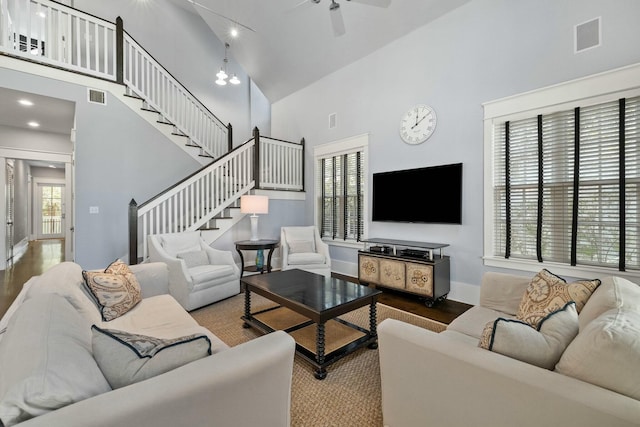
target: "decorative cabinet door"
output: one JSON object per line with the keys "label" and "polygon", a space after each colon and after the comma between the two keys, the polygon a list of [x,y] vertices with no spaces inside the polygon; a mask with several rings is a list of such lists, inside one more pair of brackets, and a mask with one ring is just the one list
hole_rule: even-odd
{"label": "decorative cabinet door", "polygon": [[386,259],[380,259],[380,284],[385,286],[403,289],[405,288],[405,262]]}
{"label": "decorative cabinet door", "polygon": [[359,280],[360,280],[366,283],[373,283],[375,284],[379,283],[380,272],[379,265],[379,259],[377,258],[365,256],[360,256],[359,263]]}
{"label": "decorative cabinet door", "polygon": [[406,284],[407,290],[433,297],[433,266],[429,265],[410,263],[406,263],[407,269],[407,279]]}

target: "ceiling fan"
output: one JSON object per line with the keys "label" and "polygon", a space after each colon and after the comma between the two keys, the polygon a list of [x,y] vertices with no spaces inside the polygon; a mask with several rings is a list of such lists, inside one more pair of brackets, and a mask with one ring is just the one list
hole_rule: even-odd
{"label": "ceiling fan", "polygon": [[[335,0],[330,0],[331,4],[329,5],[330,15],[334,36],[340,36],[344,35],[346,31],[344,22],[340,8],[340,4]],[[385,8],[389,6],[392,0],[344,0],[351,2],[351,1],[368,5]],[[306,4],[319,4],[322,0],[304,0],[294,7],[297,8]]]}

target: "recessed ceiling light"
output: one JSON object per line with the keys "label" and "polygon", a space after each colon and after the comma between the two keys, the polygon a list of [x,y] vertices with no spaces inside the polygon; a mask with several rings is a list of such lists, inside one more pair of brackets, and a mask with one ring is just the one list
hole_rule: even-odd
{"label": "recessed ceiling light", "polygon": [[50,168],[56,168],[56,166],[51,164],[47,166]]}
{"label": "recessed ceiling light", "polygon": [[18,103],[24,106],[32,106],[34,105],[33,102],[30,101],[26,99],[21,99],[17,101],[19,102]]}
{"label": "recessed ceiling light", "polygon": [[34,121],[27,122],[28,126],[32,127],[36,128],[34,127],[39,127],[40,125],[39,123]]}
{"label": "recessed ceiling light", "polygon": [[230,29],[230,33],[231,37],[236,38],[239,34],[238,29],[234,27]]}

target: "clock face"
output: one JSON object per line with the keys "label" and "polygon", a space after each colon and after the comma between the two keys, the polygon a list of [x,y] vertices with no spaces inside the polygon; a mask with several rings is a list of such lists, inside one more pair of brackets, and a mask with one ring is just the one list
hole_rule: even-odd
{"label": "clock face", "polygon": [[402,139],[409,144],[419,144],[425,141],[431,136],[435,129],[436,125],[436,116],[435,112],[431,107],[424,105],[416,105],[407,111],[403,116],[400,123],[400,134]]}

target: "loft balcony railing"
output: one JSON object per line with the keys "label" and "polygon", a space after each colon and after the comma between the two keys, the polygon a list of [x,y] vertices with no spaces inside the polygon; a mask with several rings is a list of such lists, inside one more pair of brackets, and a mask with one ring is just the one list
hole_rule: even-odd
{"label": "loft balcony railing", "polygon": [[231,146],[231,127],[225,124],[210,111],[125,31],[121,19],[117,18],[115,24],[82,12],[71,7],[47,0],[0,0],[0,52],[23,59],[93,76],[126,85],[130,94],[139,97],[173,124],[178,131],[188,136],[191,143],[201,147],[204,152],[215,159],[227,152]]}

